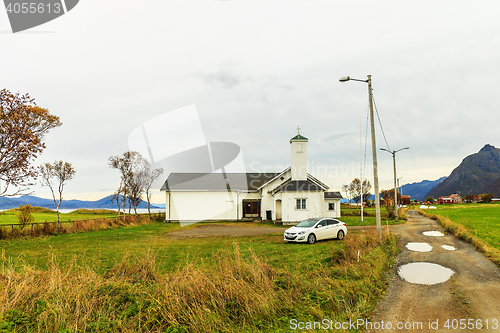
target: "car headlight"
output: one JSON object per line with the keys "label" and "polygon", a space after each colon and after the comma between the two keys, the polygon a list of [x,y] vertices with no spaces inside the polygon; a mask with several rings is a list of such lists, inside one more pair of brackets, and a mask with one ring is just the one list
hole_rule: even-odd
{"label": "car headlight", "polygon": [[301,231],[297,234],[300,235],[302,235],[306,233],[306,231]]}

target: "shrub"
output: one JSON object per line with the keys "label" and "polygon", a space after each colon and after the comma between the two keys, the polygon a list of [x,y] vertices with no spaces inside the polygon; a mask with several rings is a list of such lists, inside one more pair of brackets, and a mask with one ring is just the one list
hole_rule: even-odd
{"label": "shrub", "polygon": [[33,207],[31,205],[27,204],[25,205],[21,205],[19,208],[18,220],[21,225],[21,229],[24,229],[25,226],[30,223],[33,223],[34,219],[34,218],[31,213],[33,211]]}

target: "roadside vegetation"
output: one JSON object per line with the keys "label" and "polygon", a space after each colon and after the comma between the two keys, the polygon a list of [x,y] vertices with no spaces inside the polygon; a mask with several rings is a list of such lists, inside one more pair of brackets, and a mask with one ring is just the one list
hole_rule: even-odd
{"label": "roadside vegetation", "polygon": [[458,238],[466,241],[470,243],[487,256],[491,261],[500,266],[500,204],[491,204],[461,204],[439,205],[436,209],[428,210],[418,210],[419,213],[438,221],[444,228]]}
{"label": "roadside vegetation", "polygon": [[313,245],[285,243],[282,238],[283,227],[276,227],[277,233],[263,236],[234,238],[220,237],[181,239],[170,239],[166,234],[181,227],[177,223],[150,223],[141,225],[98,231],[28,239],[1,240],[0,305],[0,329],[15,332],[268,332],[290,332],[290,320],[306,321],[319,321],[326,318],[337,321],[369,317],[385,289],[385,272],[391,265],[399,250],[395,236],[385,234],[382,245],[378,246],[375,233],[354,230],[342,241],[323,241]]}

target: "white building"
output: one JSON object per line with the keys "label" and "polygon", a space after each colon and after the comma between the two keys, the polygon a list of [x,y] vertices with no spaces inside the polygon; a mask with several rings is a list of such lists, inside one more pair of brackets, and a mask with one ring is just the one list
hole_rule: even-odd
{"label": "white building", "polygon": [[338,192],[328,192],[329,187],[311,175],[307,171],[307,147],[308,139],[299,134],[290,140],[291,148],[291,166],[279,173],[171,173],[161,189],[166,192],[166,221],[173,221],[232,220],[251,219],[280,220],[284,223],[294,223],[310,217],[340,217],[340,200],[343,196]]}

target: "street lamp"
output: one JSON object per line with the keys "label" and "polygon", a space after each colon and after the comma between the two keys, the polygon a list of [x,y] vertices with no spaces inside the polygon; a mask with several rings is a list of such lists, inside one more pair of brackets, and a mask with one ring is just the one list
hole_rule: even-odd
{"label": "street lamp", "polygon": [[396,167],[395,154],[400,151],[402,150],[409,149],[409,147],[405,147],[395,151],[391,151],[387,149],[383,148],[379,148],[392,154],[393,158],[394,176],[394,186],[395,204],[395,219],[397,222],[398,218],[398,213],[397,196],[396,171]]}
{"label": "street lamp", "polygon": [[[401,195],[402,197],[403,195],[402,190],[402,186],[400,184],[400,179],[404,178],[403,177],[402,175],[401,177],[397,178],[397,184],[399,192]],[[401,199],[402,201],[402,198]]]}
{"label": "street lamp", "polygon": [[373,103],[371,83],[371,75],[367,75],[367,80],[362,80],[351,78],[349,76],[341,78],[339,81],[342,82],[352,81],[356,81],[368,83],[369,102],[370,110],[371,132],[372,150],[373,162],[374,182],[375,200],[376,218],[377,238],[380,243],[382,238],[381,229],[380,201],[379,192],[378,172],[377,163],[377,153],[376,149],[375,128],[374,122]]}

